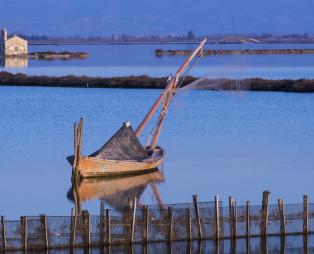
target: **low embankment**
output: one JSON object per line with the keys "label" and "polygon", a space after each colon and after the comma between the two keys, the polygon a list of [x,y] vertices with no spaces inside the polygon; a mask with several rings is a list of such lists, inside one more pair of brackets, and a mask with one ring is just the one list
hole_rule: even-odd
{"label": "low embankment", "polygon": [[[206,56],[215,55],[228,55],[232,54],[236,55],[245,54],[298,54],[314,54],[314,49],[262,49],[248,50],[250,49],[244,50],[212,50],[208,49],[203,51],[202,54]],[[183,55],[187,55],[191,54],[192,50],[170,50],[156,49],[155,51],[155,55],[158,56],[170,56]]]}
{"label": "low embankment", "polygon": [[[0,86],[29,86],[52,87],[57,87],[108,88],[143,88],[160,89],[164,88],[167,82],[167,78],[163,77],[157,78],[145,76],[112,77],[111,78],[79,76],[71,76],[73,75],[59,77],[51,76],[29,76],[21,73],[15,74],[7,72],[0,72]],[[288,79],[276,80],[272,80],[256,78],[250,78],[248,79],[235,80],[233,79],[203,79],[196,84],[190,86],[191,89],[210,90],[221,90],[266,91],[297,92],[314,92],[314,79],[302,79],[294,80]],[[198,78],[187,76],[182,85],[185,86],[197,80]]]}
{"label": "low embankment", "polygon": [[30,53],[29,52],[28,57],[31,58],[38,60],[54,60],[58,59],[62,60],[77,59],[84,59],[88,57],[88,54],[85,52],[73,52],[65,51],[59,52],[49,51],[45,51],[43,52],[36,52]]}

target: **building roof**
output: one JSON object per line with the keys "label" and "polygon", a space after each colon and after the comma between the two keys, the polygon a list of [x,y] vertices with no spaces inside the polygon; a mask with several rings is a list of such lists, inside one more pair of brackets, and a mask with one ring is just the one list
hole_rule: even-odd
{"label": "building roof", "polygon": [[23,39],[22,38],[17,36],[18,35],[15,35],[11,37],[6,40],[9,41],[15,39],[21,40],[27,42],[27,40]]}

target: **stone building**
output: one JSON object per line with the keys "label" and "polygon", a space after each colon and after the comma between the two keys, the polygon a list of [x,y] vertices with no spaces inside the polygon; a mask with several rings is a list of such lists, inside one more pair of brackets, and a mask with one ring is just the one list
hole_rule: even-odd
{"label": "stone building", "polygon": [[12,37],[8,37],[8,34],[6,29],[2,29],[1,31],[0,48],[0,52],[1,56],[17,56],[26,57],[28,53],[28,42],[25,40],[15,35]]}

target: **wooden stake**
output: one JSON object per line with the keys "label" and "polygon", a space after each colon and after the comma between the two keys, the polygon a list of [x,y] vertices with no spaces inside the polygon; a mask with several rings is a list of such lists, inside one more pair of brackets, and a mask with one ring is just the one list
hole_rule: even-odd
{"label": "wooden stake", "polygon": [[71,211],[71,227],[70,225],[71,229],[70,242],[71,247],[73,248],[75,244],[76,238],[76,234],[77,218],[77,212],[76,208],[72,208]]}
{"label": "wooden stake", "polygon": [[90,246],[91,234],[90,216],[89,212],[87,210],[83,210],[85,211],[82,211],[82,215],[84,228],[84,233],[86,234],[85,238],[86,236],[86,247],[89,247]]}
{"label": "wooden stake", "polygon": [[215,196],[215,217],[216,233],[216,239],[219,239],[220,237],[220,220],[219,205],[219,197],[217,196]]}
{"label": "wooden stake", "polygon": [[202,238],[202,230],[201,219],[199,207],[199,204],[197,200],[197,195],[193,195],[193,200],[195,213],[197,221],[199,234],[199,240],[203,239]]}
{"label": "wooden stake", "polygon": [[48,235],[47,220],[46,215],[40,215],[41,226],[43,234],[44,244],[45,242],[45,248],[48,249],[49,249],[49,240]]}
{"label": "wooden stake", "polygon": [[233,197],[229,197],[229,208],[230,226],[230,230],[231,236],[232,238],[236,238],[237,226],[237,218],[236,203],[234,198]]}
{"label": "wooden stake", "polygon": [[246,204],[246,238],[249,238],[250,236],[250,201],[247,201]]}
{"label": "wooden stake", "polygon": [[110,213],[110,209],[106,209],[106,216],[107,224],[106,222],[107,230],[107,244],[110,245],[111,243],[111,228]]}
{"label": "wooden stake", "polygon": [[286,234],[286,222],[285,218],[284,203],[282,199],[278,199],[278,207],[280,219],[280,232],[282,236],[285,236]]}
{"label": "wooden stake", "polygon": [[229,196],[229,222],[230,236],[233,237],[234,235],[234,230],[233,226],[234,226],[233,220],[234,214],[234,206],[233,208],[234,201],[233,197]]}
{"label": "wooden stake", "polygon": [[172,207],[168,207],[168,211],[169,223],[169,241],[171,242],[173,239],[173,235],[172,237],[173,231],[173,212]]}
{"label": "wooden stake", "polygon": [[269,200],[269,196],[270,192],[268,191],[264,191],[263,194],[262,211],[262,224],[261,235],[265,237],[266,236],[267,236],[268,218],[268,214]]}
{"label": "wooden stake", "polygon": [[233,220],[234,236],[232,237],[237,238],[237,204],[235,200],[233,200]]}
{"label": "wooden stake", "polygon": [[[286,254],[286,236],[282,235],[280,238],[280,253],[282,254]],[[306,252],[302,253],[305,254],[305,253]]]}
{"label": "wooden stake", "polygon": [[303,198],[303,233],[306,234],[308,233],[308,199],[307,195],[304,195]]}
{"label": "wooden stake", "polygon": [[303,254],[308,254],[309,253],[308,246],[308,234],[304,234],[303,237]]}
{"label": "wooden stake", "polygon": [[78,130],[77,125],[78,124],[74,123],[74,156],[72,168],[73,172],[72,173],[74,177],[75,175],[76,164],[77,158],[77,134]]}
{"label": "wooden stake", "polygon": [[1,223],[2,233],[1,231],[2,239],[2,248],[4,252],[6,249],[6,230],[5,217],[3,216],[1,216]]}
{"label": "wooden stake", "polygon": [[143,212],[143,217],[144,215],[143,220],[144,218],[143,225],[143,231],[144,237],[143,235],[143,240],[146,244],[148,241],[148,237],[149,221],[149,209],[147,205],[146,205],[142,208],[144,209]]}
{"label": "wooden stake", "polygon": [[133,243],[134,241],[134,233],[136,221],[136,215],[137,203],[137,199],[135,196],[133,200],[133,205],[132,218],[131,231],[130,242]]}
{"label": "wooden stake", "polygon": [[27,244],[28,242],[27,235],[28,237],[27,228],[27,217],[23,216],[21,217],[20,218],[21,227],[22,231],[21,229],[22,234],[23,248],[25,250],[27,250],[28,246]]}
{"label": "wooden stake", "polygon": [[188,240],[190,241],[192,238],[192,227],[191,212],[191,208],[186,208],[186,216],[187,228],[187,232]]}
{"label": "wooden stake", "polygon": [[102,201],[100,205],[100,243],[101,245],[105,244],[105,211],[104,202]]}

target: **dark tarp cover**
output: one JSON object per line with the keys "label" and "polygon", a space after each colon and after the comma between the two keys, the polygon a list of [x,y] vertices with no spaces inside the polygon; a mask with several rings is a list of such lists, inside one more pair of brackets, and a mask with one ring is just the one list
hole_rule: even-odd
{"label": "dark tarp cover", "polygon": [[113,135],[105,145],[96,152],[89,156],[103,159],[116,160],[141,160],[146,159],[148,155],[136,136],[132,128],[129,123],[124,123],[122,127]]}

